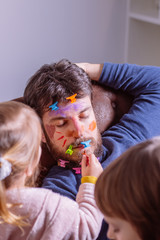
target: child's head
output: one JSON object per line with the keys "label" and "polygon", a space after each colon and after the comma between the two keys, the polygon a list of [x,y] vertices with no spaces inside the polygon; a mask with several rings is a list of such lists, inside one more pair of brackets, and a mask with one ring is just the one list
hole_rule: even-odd
{"label": "child's head", "polygon": [[[150,239],[157,240],[160,238],[160,137],[157,137],[143,142],[132,147],[113,162],[106,168],[97,181],[95,191],[95,196],[97,204],[109,225],[108,236],[109,238],[119,240],[123,239],[132,240],[137,240],[141,239],[146,240]],[[127,239],[127,232],[130,228],[130,231]],[[124,232],[123,227],[127,225]],[[131,229],[133,232],[133,237],[131,234]]]}
{"label": "child's head", "polygon": [[24,185],[30,185],[31,181],[35,175],[39,161],[41,149],[40,147],[41,137],[41,127],[39,118],[33,109],[24,104],[17,102],[12,101],[0,103],[0,197],[1,195],[0,204],[0,216],[4,215],[7,210],[5,207],[5,192],[6,190],[17,186],[24,181]]}

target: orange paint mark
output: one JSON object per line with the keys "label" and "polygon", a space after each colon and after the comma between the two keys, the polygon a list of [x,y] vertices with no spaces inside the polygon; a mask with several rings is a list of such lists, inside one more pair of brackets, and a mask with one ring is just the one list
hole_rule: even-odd
{"label": "orange paint mark", "polygon": [[66,98],[68,101],[70,98],[71,102],[72,103],[76,102],[76,99],[75,98],[77,94],[75,94],[71,96]]}
{"label": "orange paint mark", "polygon": [[82,132],[84,132],[84,126],[83,125],[81,126]]}
{"label": "orange paint mark", "polygon": [[90,123],[89,128],[89,130],[93,131],[94,129],[95,131],[96,126],[96,122],[94,120]]}

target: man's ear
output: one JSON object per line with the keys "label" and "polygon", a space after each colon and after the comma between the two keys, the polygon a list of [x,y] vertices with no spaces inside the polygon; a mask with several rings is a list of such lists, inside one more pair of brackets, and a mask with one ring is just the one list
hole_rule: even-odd
{"label": "man's ear", "polygon": [[42,142],[45,143],[46,143],[46,139],[43,131],[42,132]]}

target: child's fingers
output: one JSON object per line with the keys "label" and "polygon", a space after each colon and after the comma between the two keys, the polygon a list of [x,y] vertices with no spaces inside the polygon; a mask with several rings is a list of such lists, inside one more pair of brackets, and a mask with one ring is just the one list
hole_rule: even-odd
{"label": "child's fingers", "polygon": [[89,162],[92,166],[93,165],[97,164],[98,160],[95,156],[94,154],[89,154],[88,157]]}
{"label": "child's fingers", "polygon": [[83,154],[82,162],[81,167],[82,165],[82,176],[93,176],[98,177],[103,170],[103,169],[100,163],[97,158],[96,158],[94,154],[85,154],[84,156]]}
{"label": "child's fingers", "polygon": [[86,155],[83,155],[81,163],[81,167],[84,168],[86,165]]}

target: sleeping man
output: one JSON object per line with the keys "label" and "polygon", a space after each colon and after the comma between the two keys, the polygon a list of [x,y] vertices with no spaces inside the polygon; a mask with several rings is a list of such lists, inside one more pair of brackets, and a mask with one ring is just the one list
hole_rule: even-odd
{"label": "sleeping man", "polygon": [[[129,147],[147,139],[160,134],[160,68],[152,66],[142,66],[127,64],[116,64],[112,63],[96,64],[74,64],[64,59],[57,63],[42,66],[29,80],[24,93],[24,102],[34,108],[42,120],[43,134],[42,141],[46,144],[54,160],[52,161],[58,163],[52,167],[43,182],[43,187],[47,188],[73,199],[75,199],[80,183],[81,176],[80,169],[81,159],[84,154],[94,153],[104,168],[105,168]],[[125,92],[133,97],[133,101],[132,105],[127,113],[123,115],[119,122],[107,129],[101,135],[98,127],[92,105],[92,85],[90,79],[98,81],[103,85],[115,90],[120,90]],[[106,232],[107,224],[103,223],[98,239],[107,239]],[[107,120],[103,119],[104,123]]]}

